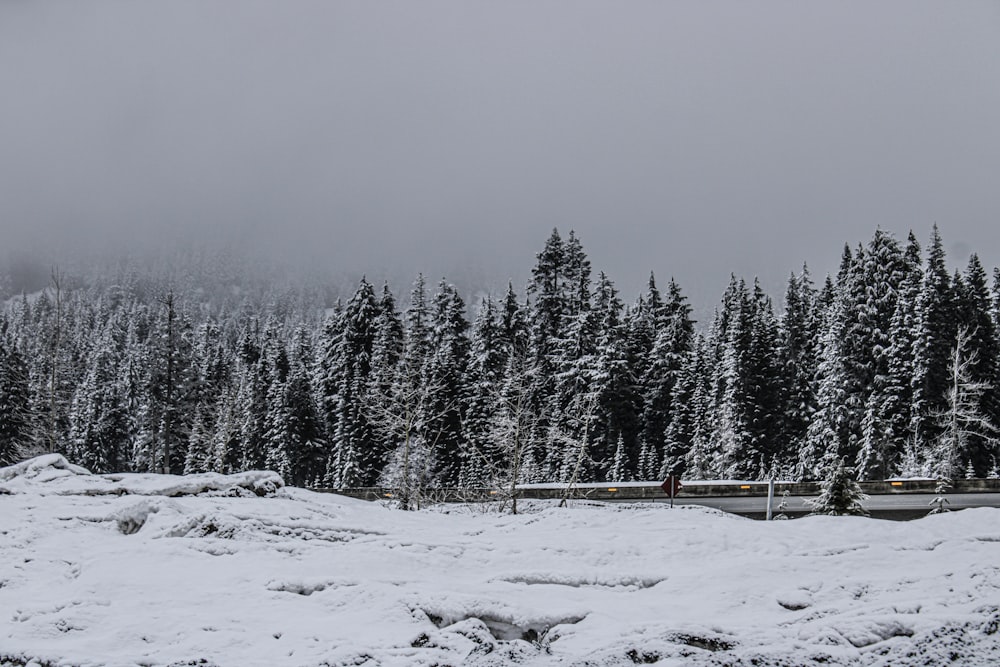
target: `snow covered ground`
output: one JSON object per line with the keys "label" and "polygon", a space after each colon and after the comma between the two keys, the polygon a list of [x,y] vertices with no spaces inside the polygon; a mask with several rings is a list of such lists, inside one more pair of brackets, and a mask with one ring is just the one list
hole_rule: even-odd
{"label": "snow covered ground", "polygon": [[732,517],[702,508],[582,503],[563,509],[536,502],[521,516],[502,515],[471,507],[407,513],[365,502],[284,487],[271,472],[226,476],[92,475],[52,455],[0,470],[0,665],[223,665],[227,666],[412,665],[784,665],[1000,665],[1000,510],[967,510],[904,523],[857,518],[816,517],[766,523]]}

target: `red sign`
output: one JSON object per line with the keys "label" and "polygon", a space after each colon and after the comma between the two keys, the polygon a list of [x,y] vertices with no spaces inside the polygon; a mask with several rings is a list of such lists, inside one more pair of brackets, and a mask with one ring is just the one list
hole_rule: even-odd
{"label": "red sign", "polygon": [[662,490],[668,495],[672,497],[676,496],[682,487],[682,485],[679,477],[675,476],[669,476],[665,482],[661,486]]}

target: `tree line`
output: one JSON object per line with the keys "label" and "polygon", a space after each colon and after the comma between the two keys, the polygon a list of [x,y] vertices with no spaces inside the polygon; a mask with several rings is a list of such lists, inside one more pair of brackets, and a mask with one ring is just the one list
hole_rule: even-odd
{"label": "tree line", "polygon": [[1000,269],[990,277],[974,254],[963,271],[950,272],[936,226],[925,254],[912,232],[903,243],[880,229],[867,244],[845,247],[838,272],[816,285],[806,267],[791,276],[779,310],[758,283],[732,277],[711,321],[698,327],[683,291],[672,279],[661,289],[652,275],[644,294],[626,305],[609,276],[593,270],[578,236],[553,230],[539,253],[526,289],[481,298],[472,317],[457,287],[443,280],[431,287],[418,275],[403,309],[388,284],[377,287],[362,278],[349,298],[326,304],[321,290],[278,293],[265,305],[251,303],[231,282],[209,272],[183,282],[144,274],[137,266],[85,280],[54,273],[47,289],[7,299],[0,315],[0,465],[43,451],[56,451],[97,472],[134,471],[188,473],[272,468],[292,484],[337,487],[493,487],[525,482],[657,480],[671,473],[689,478],[816,479],[844,460],[865,480],[901,475],[997,477],[1000,367]]}

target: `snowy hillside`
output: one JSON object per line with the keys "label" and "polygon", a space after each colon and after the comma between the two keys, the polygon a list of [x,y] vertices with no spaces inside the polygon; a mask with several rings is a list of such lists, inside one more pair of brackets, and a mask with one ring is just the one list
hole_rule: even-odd
{"label": "snowy hillside", "polygon": [[464,507],[409,514],[373,504],[286,487],[270,472],[225,476],[92,475],[52,455],[0,470],[0,665],[218,665],[222,666],[417,665],[822,665],[1000,665],[1000,511],[969,510],[903,523],[853,518],[813,517],[794,521],[754,522],[696,508],[580,504],[564,509],[538,504],[516,517]]}

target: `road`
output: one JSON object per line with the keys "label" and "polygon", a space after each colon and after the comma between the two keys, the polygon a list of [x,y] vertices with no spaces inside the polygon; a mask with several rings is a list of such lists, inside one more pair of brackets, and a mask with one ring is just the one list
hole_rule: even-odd
{"label": "road", "polygon": [[[912,493],[900,494],[872,495],[863,504],[873,517],[893,519],[911,519],[926,515],[931,510],[931,503],[937,494]],[[766,517],[767,498],[758,496],[752,497],[685,497],[681,495],[675,499],[675,505],[697,505],[715,508],[728,512],[754,518],[762,518]],[[1000,493],[961,493],[959,494],[943,494],[948,501],[946,505],[948,509],[955,510],[973,507],[1000,507]],[[786,514],[790,516],[800,516],[809,513],[810,509],[806,502],[809,496],[788,496]],[[782,499],[777,495],[774,500],[774,514],[778,513],[777,508]],[[667,497],[652,502],[670,502]],[[641,502],[623,500],[620,502]]]}
{"label": "road", "polygon": [[[686,493],[683,487],[674,504],[706,506],[756,519],[765,519],[767,482],[692,482]],[[862,482],[870,497],[864,503],[865,508],[876,518],[903,520],[926,516],[931,509],[931,503],[938,494],[932,493],[933,479],[884,482]],[[632,482],[625,484],[579,484],[571,497],[584,498],[597,501],[631,503],[670,502],[658,484],[647,482]],[[947,509],[958,510],[973,507],[1000,507],[1000,480],[958,480],[950,493],[943,494],[948,500]],[[819,484],[813,483],[779,483],[797,494],[788,497],[784,513],[789,516],[803,516],[812,510],[805,502],[819,491]],[[519,496],[528,499],[561,499],[564,494],[564,486],[553,484],[533,484],[519,487]],[[468,502],[476,498],[485,499],[495,497],[489,489],[438,490],[438,500],[445,502]],[[373,501],[382,499],[392,490],[383,488],[336,489],[318,488],[313,490],[336,493]],[[783,498],[780,485],[774,499],[774,514],[779,513],[778,507]]]}

